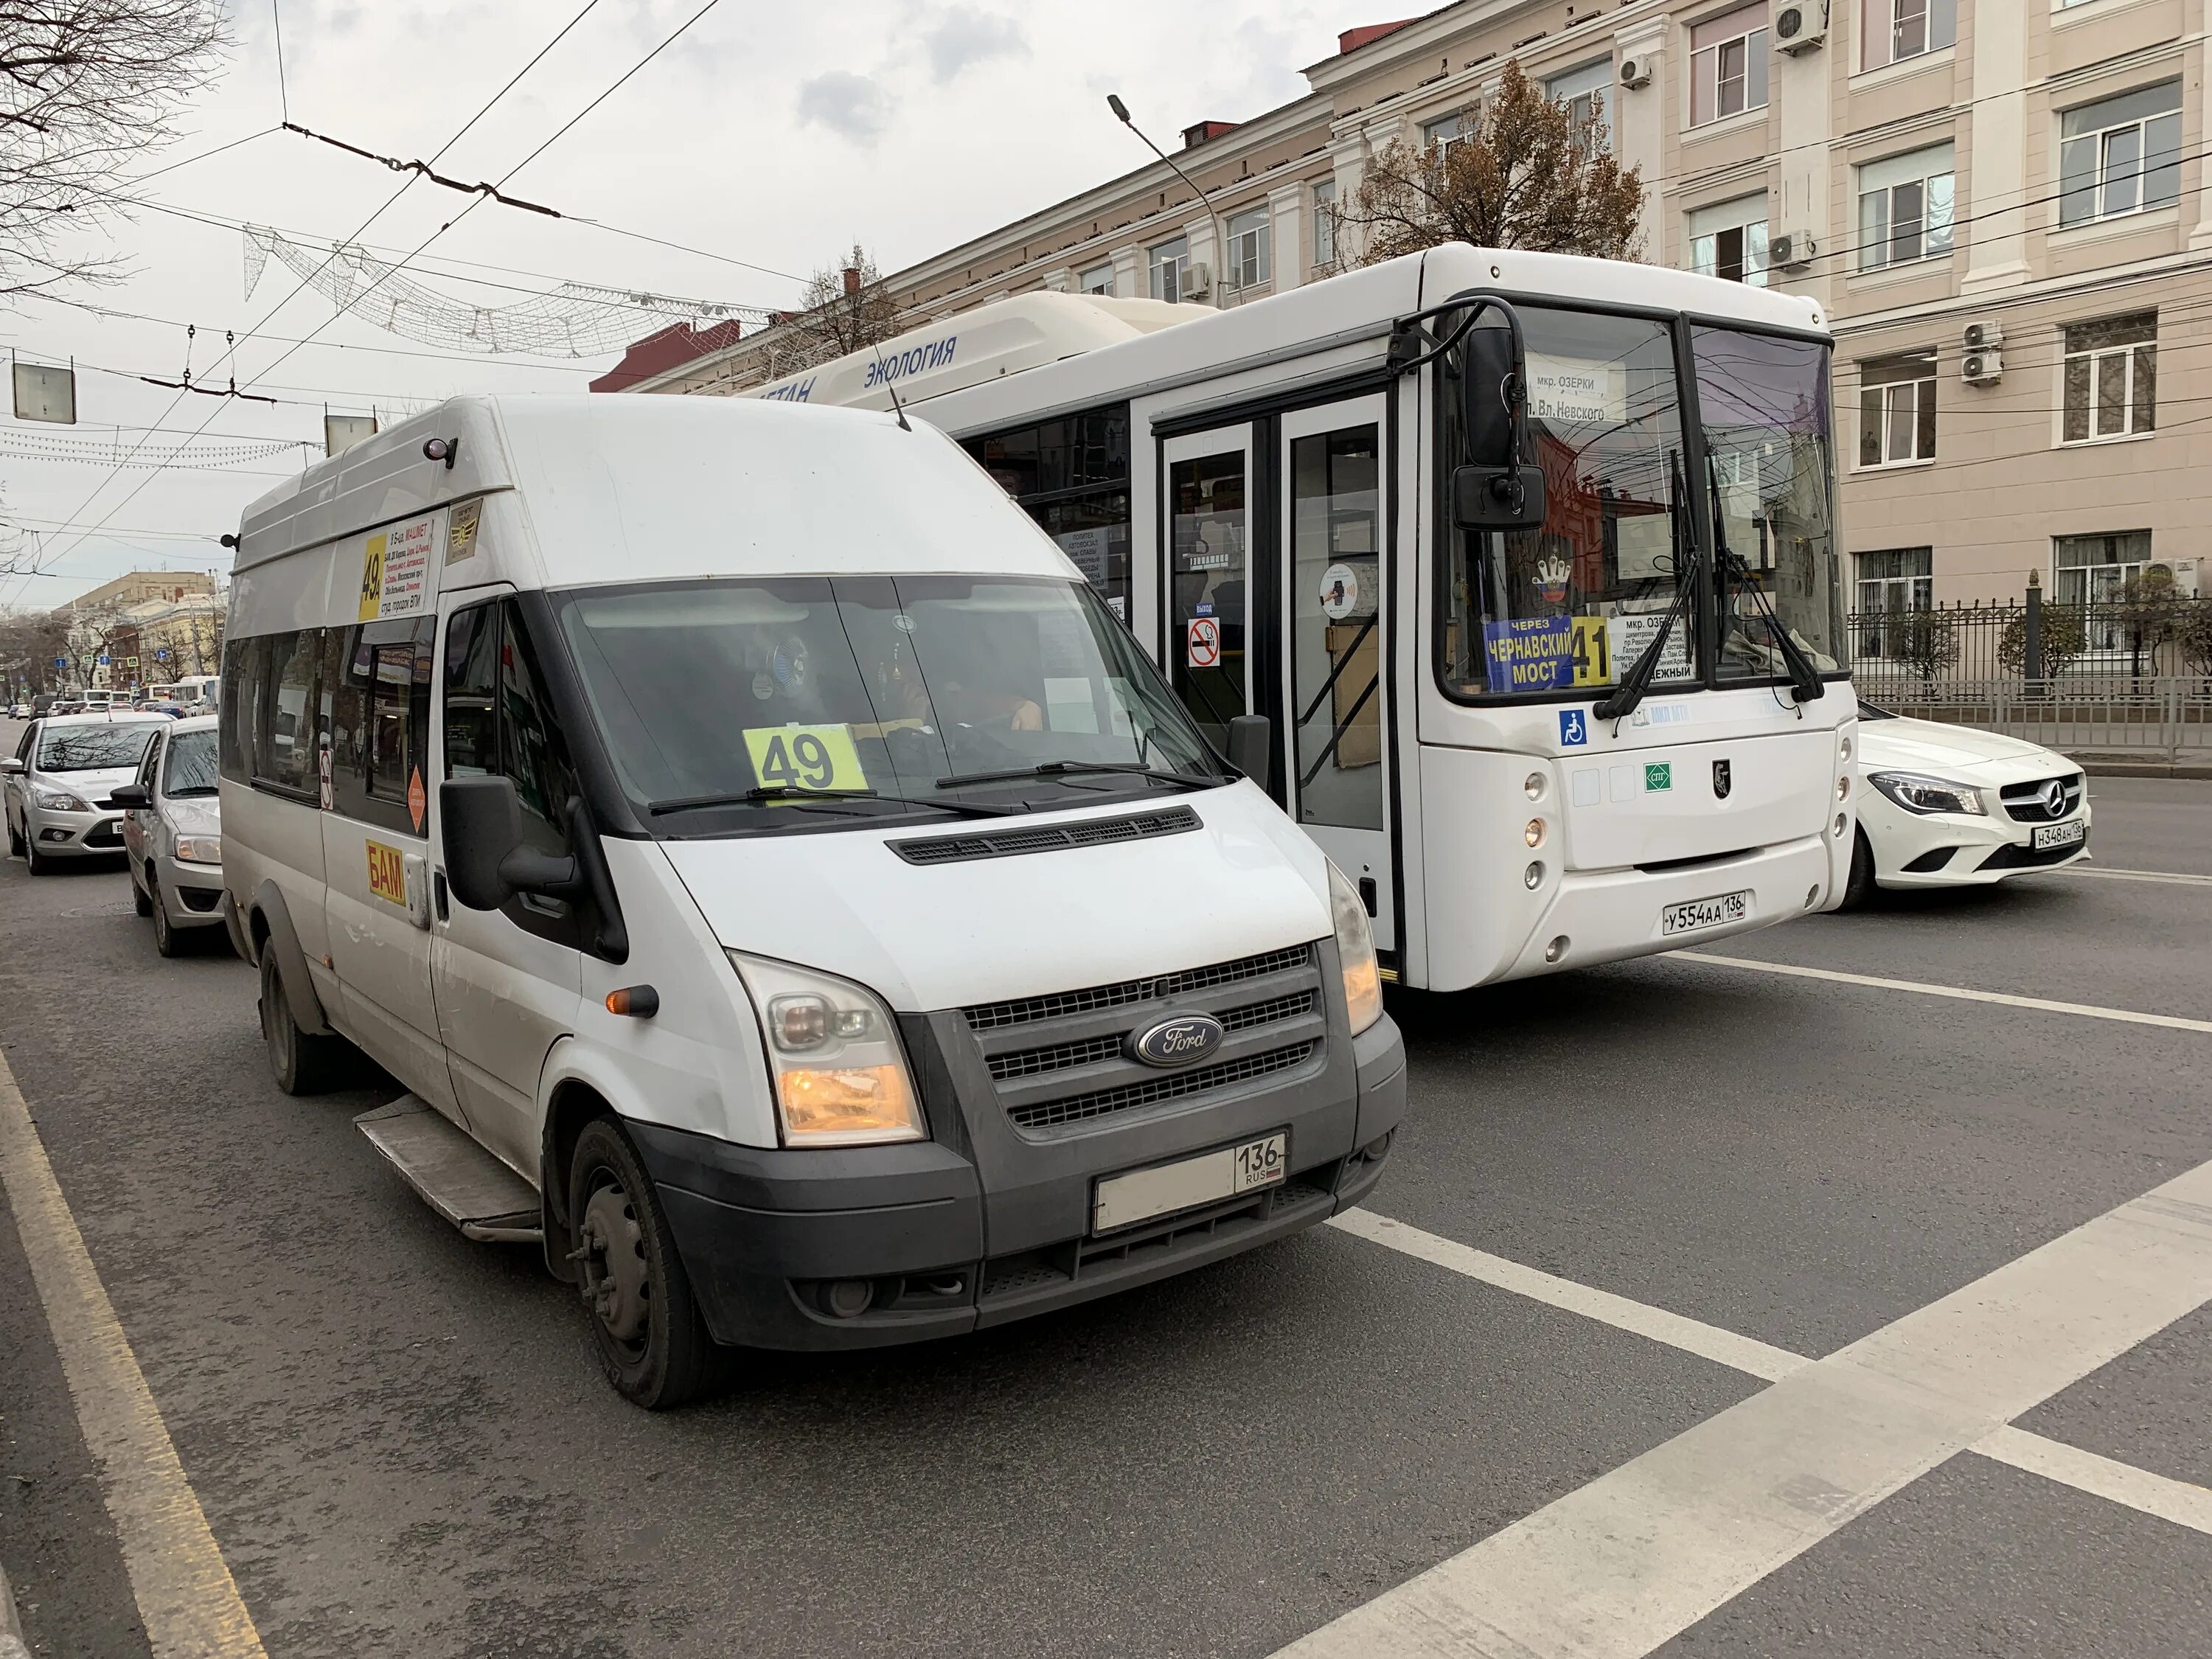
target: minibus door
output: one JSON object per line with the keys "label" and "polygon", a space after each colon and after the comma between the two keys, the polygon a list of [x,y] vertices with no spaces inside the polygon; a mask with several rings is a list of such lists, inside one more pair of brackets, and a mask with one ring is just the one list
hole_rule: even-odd
{"label": "minibus door", "polygon": [[1285,549],[1282,599],[1275,620],[1285,644],[1279,656],[1287,727],[1285,808],[1358,887],[1365,901],[1378,948],[1395,951],[1395,872],[1390,856],[1389,765],[1392,739],[1382,678],[1389,659],[1390,613],[1384,588],[1387,470],[1384,398],[1376,393],[1279,416],[1280,516]]}
{"label": "minibus door", "polygon": [[1253,580],[1253,428],[1242,423],[1166,441],[1161,461],[1166,484],[1163,532],[1164,635],[1160,644],[1170,684],[1216,751],[1227,754],[1229,720],[1256,711],[1250,649]]}
{"label": "minibus door", "polygon": [[[534,1182],[540,1163],[538,1093],[544,1061],[555,1042],[577,1029],[581,975],[579,918],[570,905],[528,895],[515,896],[495,911],[474,911],[454,901],[446,883],[444,848],[434,792],[431,838],[434,897],[430,957],[439,1027],[453,1083],[474,1136]],[[566,807],[579,792],[567,744],[519,608],[508,591],[478,589],[441,599],[434,726],[438,779],[503,775],[515,784],[523,839],[532,848],[558,857],[568,852]]]}

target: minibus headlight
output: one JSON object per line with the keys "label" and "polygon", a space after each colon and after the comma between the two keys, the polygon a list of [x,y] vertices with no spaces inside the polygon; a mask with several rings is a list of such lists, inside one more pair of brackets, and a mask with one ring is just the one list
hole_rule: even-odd
{"label": "minibus headlight", "polygon": [[778,962],[732,951],[728,955],[761,1018],[782,1135],[787,1146],[833,1146],[915,1140],[926,1137],[917,1097],[890,1013],[873,994],[854,982]]}
{"label": "minibus headlight", "polygon": [[1382,1006],[1378,966],[1366,908],[1352,883],[1331,861],[1328,867],[1332,919],[1351,1029],[1355,1035],[1369,1028],[1382,1016]]}

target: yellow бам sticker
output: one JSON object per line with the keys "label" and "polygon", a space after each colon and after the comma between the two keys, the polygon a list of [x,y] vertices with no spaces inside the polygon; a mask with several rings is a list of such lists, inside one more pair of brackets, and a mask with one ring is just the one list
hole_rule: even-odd
{"label": "yellow \u0431\u0430\u043c sticker", "polygon": [[848,726],[842,724],[747,728],[743,734],[756,778],[761,787],[798,790],[863,790],[868,784]]}
{"label": "yellow \u0431\u0430\u043c sticker", "polygon": [[379,617],[382,596],[384,566],[388,538],[386,534],[377,534],[366,538],[356,621],[364,623],[376,620]]}
{"label": "yellow \u0431\u0430\u043c sticker", "polygon": [[400,850],[374,840],[368,840],[366,845],[369,890],[372,896],[404,908],[407,902],[404,855]]}

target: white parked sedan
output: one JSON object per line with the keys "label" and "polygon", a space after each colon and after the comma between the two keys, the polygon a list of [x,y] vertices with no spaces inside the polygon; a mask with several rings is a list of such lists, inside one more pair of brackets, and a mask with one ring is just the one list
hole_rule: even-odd
{"label": "white parked sedan", "polygon": [[123,832],[137,914],[153,918],[156,951],[164,957],[182,955],[195,938],[193,930],[218,927],[226,922],[229,900],[223,884],[217,761],[217,719],[212,715],[185,719],[156,733],[135,781],[115,789],[112,799],[125,810]]}
{"label": "white parked sedan", "polygon": [[32,874],[48,874],[58,859],[123,852],[119,811],[110,799],[113,787],[131,781],[142,763],[155,729],[170,725],[168,718],[102,713],[39,719],[27,729],[15,755],[0,759],[0,775],[3,775],[9,852],[26,857]]}
{"label": "white parked sedan", "polygon": [[1862,903],[1875,889],[1990,884],[2024,872],[2057,868],[2086,857],[2091,818],[2083,771],[2069,758],[2021,739],[1972,728],[1898,716],[1862,702],[1858,763],[1858,832],[1844,904]]}

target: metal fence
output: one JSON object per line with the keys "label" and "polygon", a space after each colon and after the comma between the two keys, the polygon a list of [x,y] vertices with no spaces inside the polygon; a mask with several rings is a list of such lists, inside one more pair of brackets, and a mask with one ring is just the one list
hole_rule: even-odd
{"label": "metal fence", "polygon": [[2078,605],[2045,604],[2033,588],[2027,601],[1857,612],[1850,619],[1853,678],[1860,696],[1899,714],[1998,730],[2068,752],[2128,753],[2176,760],[2184,750],[2212,748],[2212,599],[2165,595]]}

